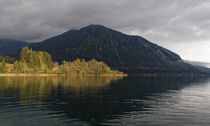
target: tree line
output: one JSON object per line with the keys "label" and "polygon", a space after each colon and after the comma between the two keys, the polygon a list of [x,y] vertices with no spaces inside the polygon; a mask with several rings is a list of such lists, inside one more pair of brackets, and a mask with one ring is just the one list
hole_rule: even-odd
{"label": "tree line", "polygon": [[15,58],[7,56],[1,57],[0,58],[0,73],[41,73],[62,74],[67,74],[72,76],[97,75],[107,74],[111,75],[122,74],[124,73],[117,71],[119,70],[111,70],[111,68],[106,64],[102,62],[99,62],[94,59],[90,60],[91,61],[86,61],[83,59],[78,59],[74,61],[71,62],[63,61],[62,65],[56,62],[53,62],[51,55],[46,52],[40,51],[34,51],[27,46],[21,49],[20,58]]}

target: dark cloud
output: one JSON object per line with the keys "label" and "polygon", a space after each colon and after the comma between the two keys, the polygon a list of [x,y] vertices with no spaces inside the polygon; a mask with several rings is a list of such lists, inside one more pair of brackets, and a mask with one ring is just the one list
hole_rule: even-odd
{"label": "dark cloud", "polygon": [[[125,33],[139,35],[179,53],[185,58],[189,58],[194,57],[187,54],[185,50],[181,50],[177,47],[187,47],[186,44],[191,45],[200,43],[204,44],[210,40],[210,1],[206,0],[128,0],[115,0],[117,1],[109,0],[0,0],[0,38],[6,38],[30,41],[39,41],[61,33],[72,28],[80,28],[90,24],[100,24],[116,29]],[[201,60],[210,61],[210,58],[204,59],[206,58],[198,59]],[[193,54],[196,51],[192,51]]]}

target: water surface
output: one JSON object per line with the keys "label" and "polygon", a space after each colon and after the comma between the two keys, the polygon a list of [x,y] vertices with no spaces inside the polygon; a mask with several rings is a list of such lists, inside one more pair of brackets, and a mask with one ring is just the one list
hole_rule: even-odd
{"label": "water surface", "polygon": [[106,77],[69,78],[62,77],[0,77],[0,126],[43,126],[48,125],[52,126],[87,125],[114,125],[118,126],[125,125],[148,125],[157,126],[168,125],[172,126],[189,125],[202,125],[206,126],[210,125],[210,79],[197,79],[157,78],[144,78],[130,77],[126,78]]}

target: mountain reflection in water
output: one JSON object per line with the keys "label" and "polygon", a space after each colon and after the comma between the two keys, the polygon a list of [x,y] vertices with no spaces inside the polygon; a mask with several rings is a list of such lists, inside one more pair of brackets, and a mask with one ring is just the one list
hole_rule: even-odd
{"label": "mountain reflection in water", "polygon": [[[150,78],[128,77],[124,78],[114,77],[92,77],[78,78],[56,77],[0,77],[0,124],[7,126],[25,125],[36,126],[48,125],[55,126],[60,125],[64,126],[73,125],[130,125],[149,124],[153,123],[157,125],[161,125],[168,122],[174,122],[174,125],[179,125],[179,122],[188,122],[189,117],[185,115],[188,108],[184,108],[183,105],[179,108],[184,96],[182,94],[187,95],[181,91],[190,89],[191,91],[193,89],[189,87],[198,86],[201,88],[207,89],[209,79],[200,79],[196,80],[191,78],[187,79],[175,78]],[[182,119],[177,120],[177,124],[172,118],[182,117]],[[191,99],[196,98],[192,92]],[[172,112],[168,115],[164,115],[168,112]],[[178,115],[174,117],[173,114]]]}

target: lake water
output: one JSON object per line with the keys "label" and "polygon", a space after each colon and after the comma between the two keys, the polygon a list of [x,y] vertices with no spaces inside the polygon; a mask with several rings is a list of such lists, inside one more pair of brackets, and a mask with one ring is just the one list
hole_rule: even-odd
{"label": "lake water", "polygon": [[83,78],[48,77],[0,77],[0,126],[67,126],[71,125],[75,126],[98,125],[113,125],[119,126],[126,125],[161,126],[165,125],[176,126],[187,125],[191,126],[195,125],[210,126],[210,79],[195,79],[155,78],[157,79],[132,77],[124,78],[95,77]]}

